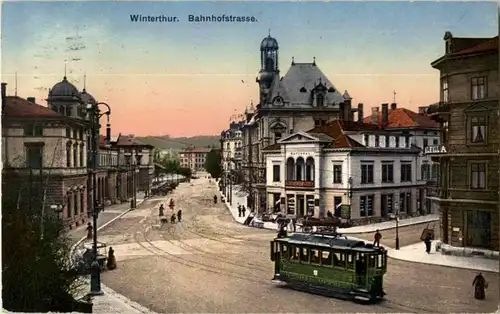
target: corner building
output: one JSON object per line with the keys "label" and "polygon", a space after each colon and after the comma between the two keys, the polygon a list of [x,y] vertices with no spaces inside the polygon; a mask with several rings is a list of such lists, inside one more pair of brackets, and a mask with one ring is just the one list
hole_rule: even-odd
{"label": "corner building", "polygon": [[434,150],[429,154],[434,160],[439,161],[441,170],[439,186],[432,201],[437,202],[440,209],[442,242],[452,246],[482,248],[499,250],[499,161],[498,157],[499,145],[499,94],[498,51],[499,45],[498,36],[493,38],[457,38],[447,31],[444,37],[445,45],[445,54],[430,65],[440,71],[440,103],[429,108],[429,112],[440,125],[442,147]]}

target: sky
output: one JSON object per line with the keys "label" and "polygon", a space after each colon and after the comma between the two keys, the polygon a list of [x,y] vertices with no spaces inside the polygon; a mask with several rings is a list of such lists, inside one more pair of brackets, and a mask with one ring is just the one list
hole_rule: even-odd
{"label": "sky", "polygon": [[[35,97],[40,104],[46,105],[48,89],[61,80],[66,72],[69,80],[81,90],[86,84],[86,90],[98,100],[108,103],[112,109],[111,121],[114,134],[189,136],[216,134],[227,128],[232,116],[243,112],[248,105],[258,103],[258,86],[255,80],[260,68],[260,41],[270,33],[279,43],[279,64],[282,76],[287,72],[293,56],[296,62],[312,62],[314,56],[317,64],[338,90],[347,90],[353,99],[353,104],[364,103],[366,108],[393,101],[395,90],[398,106],[413,109],[436,102],[439,97],[439,73],[429,65],[444,53],[444,32],[450,30],[455,37],[492,37],[499,34],[497,4],[492,2],[3,2],[2,7],[2,80],[7,83],[8,94],[14,96],[17,76],[17,94],[22,97]],[[193,23],[188,20],[189,15],[221,15],[254,16],[256,23]],[[131,22],[130,14],[176,16],[179,22]]]}

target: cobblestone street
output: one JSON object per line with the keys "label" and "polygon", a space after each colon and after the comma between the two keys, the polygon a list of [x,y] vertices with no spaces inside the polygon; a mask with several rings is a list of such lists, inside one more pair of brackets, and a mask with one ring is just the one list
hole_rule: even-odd
{"label": "cobblestone street", "polygon": [[[99,233],[99,240],[114,248],[118,264],[117,270],[102,273],[103,282],[112,289],[156,312],[268,312],[415,312],[495,312],[498,302],[498,274],[486,273],[485,277],[490,282],[486,300],[478,301],[473,298],[472,280],[477,273],[467,270],[390,260],[385,281],[386,301],[377,305],[366,305],[324,297],[279,287],[271,283],[273,268],[269,255],[269,242],[275,235],[274,231],[246,227],[235,222],[223,203],[213,204],[213,197],[217,192],[214,184],[209,184],[207,179],[199,179],[189,183],[182,183],[174,193],[164,197],[146,200],[139,209],[128,213]],[[175,210],[183,209],[183,222],[176,225],[168,224],[160,227],[158,219],[158,208],[160,203],[164,203],[167,217],[171,212],[167,205],[172,196],[177,204]],[[402,229],[400,233],[401,245],[419,238],[423,226],[419,225],[418,230]],[[384,243],[393,247],[394,239],[392,233],[383,231]],[[371,233],[357,236],[372,240]]]}

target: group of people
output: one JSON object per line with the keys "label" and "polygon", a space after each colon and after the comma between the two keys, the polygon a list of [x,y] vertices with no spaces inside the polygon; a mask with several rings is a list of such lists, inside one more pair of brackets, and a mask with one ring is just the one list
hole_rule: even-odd
{"label": "group of people", "polygon": [[246,215],[246,209],[244,205],[238,204],[237,209],[238,207],[238,217],[245,217]]}
{"label": "group of people", "polygon": [[[173,224],[177,222],[175,221],[181,222],[182,220],[182,211],[183,210],[179,209],[176,214],[173,212],[170,218],[170,222]],[[159,208],[159,215],[160,219],[162,222],[165,221],[165,215],[164,211],[165,209],[163,204],[161,204]],[[172,199],[171,199],[169,207],[170,207],[172,211],[174,210],[173,201]]]}

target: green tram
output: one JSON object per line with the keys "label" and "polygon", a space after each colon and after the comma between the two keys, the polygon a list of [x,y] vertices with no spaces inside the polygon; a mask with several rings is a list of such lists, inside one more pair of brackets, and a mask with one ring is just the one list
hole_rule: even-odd
{"label": "green tram", "polygon": [[335,233],[295,233],[289,236],[282,230],[271,243],[271,258],[275,266],[273,282],[287,283],[291,288],[328,296],[346,299],[360,299],[366,301],[374,301],[382,299],[385,294],[383,287],[383,278],[387,268],[387,251],[382,247],[375,247],[371,244],[362,241],[344,238]]}

